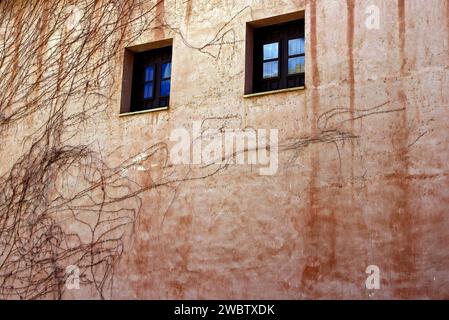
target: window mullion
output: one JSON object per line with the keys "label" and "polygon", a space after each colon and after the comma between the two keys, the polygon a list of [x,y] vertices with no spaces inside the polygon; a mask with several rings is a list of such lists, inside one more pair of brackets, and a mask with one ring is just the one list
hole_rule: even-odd
{"label": "window mullion", "polygon": [[288,36],[286,31],[284,31],[281,41],[281,62],[280,60],[281,67],[281,82],[280,84],[282,88],[286,88],[287,86],[288,65]]}

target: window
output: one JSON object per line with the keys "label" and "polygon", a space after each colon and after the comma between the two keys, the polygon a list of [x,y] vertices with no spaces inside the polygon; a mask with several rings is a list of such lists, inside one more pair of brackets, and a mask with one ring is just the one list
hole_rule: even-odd
{"label": "window", "polygon": [[157,42],[125,49],[125,56],[123,74],[123,81],[121,111],[122,114],[165,108],[169,107],[170,98],[172,63],[172,40],[165,40]]}
{"label": "window", "polygon": [[[246,70],[246,76],[245,93],[248,94],[272,91],[284,89],[300,87],[304,86],[305,78],[305,47],[304,24],[303,16],[299,19],[284,21],[287,19],[291,19],[292,15],[288,17],[283,17],[265,22],[269,24],[264,26],[264,22],[258,22],[253,25],[249,24],[247,35],[247,54],[246,58],[251,62],[247,61]],[[282,21],[274,25],[272,21]]]}
{"label": "window", "polygon": [[134,58],[131,105],[131,112],[149,110],[157,108],[168,107],[170,98],[171,72],[172,46],[166,48],[158,49],[135,54]]}

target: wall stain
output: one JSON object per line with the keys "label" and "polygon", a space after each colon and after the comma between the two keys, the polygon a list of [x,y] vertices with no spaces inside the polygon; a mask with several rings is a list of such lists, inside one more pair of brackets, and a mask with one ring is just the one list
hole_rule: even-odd
{"label": "wall stain", "polygon": [[[447,32],[448,34],[447,35],[448,47],[449,45],[449,1],[446,1],[446,16]],[[447,51],[448,55],[448,59],[449,57],[449,47]]]}
{"label": "wall stain", "polygon": [[[402,87],[398,93],[398,104],[406,110],[401,113],[392,140],[395,152],[394,159],[400,166],[397,170],[397,174],[400,178],[394,181],[398,193],[395,198],[394,210],[391,217],[390,223],[390,227],[392,235],[392,267],[395,272],[397,277],[392,280],[395,288],[394,293],[395,298],[414,298],[419,289],[415,286],[409,285],[412,283],[416,284],[415,274],[416,272],[415,253],[415,237],[413,231],[414,226],[413,221],[412,211],[410,207],[411,189],[411,180],[408,179],[409,175],[410,162],[409,157],[409,146],[408,110],[407,96]],[[406,40],[406,19],[405,0],[398,0],[398,30],[400,69],[400,74],[401,78],[406,77],[406,64],[407,62],[405,54]]]}
{"label": "wall stain", "polygon": [[186,10],[185,19],[186,24],[189,24],[191,17],[192,13],[193,5],[194,0],[187,0],[186,6]]}
{"label": "wall stain", "polygon": [[[49,17],[50,9],[50,5],[48,1],[44,1],[42,5],[42,12],[40,24],[39,29],[39,34],[38,47],[36,51],[36,79],[33,85],[33,92],[34,98],[36,103],[40,103],[39,101],[40,89],[43,76],[45,71],[44,66],[44,60],[45,50],[47,50],[47,42]],[[31,114],[26,120],[28,125],[31,127],[35,121],[35,114]]]}
{"label": "wall stain", "polygon": [[[319,150],[312,150],[310,161],[311,173],[310,173],[308,189],[308,202],[305,226],[305,240],[304,249],[306,257],[305,265],[301,275],[301,284],[309,297],[316,296],[316,292],[313,291],[315,283],[327,276],[331,273],[335,264],[335,246],[336,238],[334,209],[321,207],[320,198],[321,189],[319,185],[320,161],[320,155]],[[312,118],[311,116],[311,133],[313,137],[319,133],[319,129],[317,125],[320,109],[320,98],[319,94],[320,76],[318,61],[317,46],[318,42],[317,35],[317,0],[310,0],[310,60],[312,85],[311,92]]]}
{"label": "wall stain", "polygon": [[354,41],[355,23],[354,19],[355,9],[355,0],[347,0],[347,13],[348,17],[347,24],[347,42],[348,50],[349,72],[349,78],[348,78],[350,89],[350,107],[351,125],[354,130],[354,122],[353,117],[354,119],[355,103],[355,82],[354,61],[354,57],[353,53],[354,49]]}
{"label": "wall stain", "polygon": [[130,25],[129,22],[132,18],[131,16],[133,12],[131,3],[127,3],[126,7],[125,5],[126,10],[123,11],[128,14],[122,14],[120,17],[120,25],[122,26],[120,36],[118,44],[120,46],[124,44],[126,37],[128,34],[129,30],[128,30]]}
{"label": "wall stain", "polygon": [[[416,268],[415,263],[415,254],[414,245],[415,239],[413,233],[413,220],[412,211],[409,204],[411,195],[411,179],[408,179],[410,166],[408,149],[409,133],[407,117],[407,111],[401,113],[401,117],[399,120],[398,127],[393,138],[393,144],[395,151],[395,160],[401,165],[396,174],[399,178],[394,181],[394,185],[397,187],[398,193],[395,199],[394,211],[392,213],[390,224],[393,240],[392,246],[393,250],[393,268],[398,274],[395,292],[397,298],[413,298],[413,288],[409,287],[400,287],[411,280]],[[398,94],[399,104],[407,109],[407,98],[402,89]]]}
{"label": "wall stain", "polygon": [[[23,36],[22,31],[22,27],[23,13],[24,15],[23,9],[20,9],[17,14],[15,18],[14,25],[14,39],[15,37],[14,46],[14,54],[12,59],[13,66],[10,80],[11,84],[11,87],[14,88],[14,83],[17,77],[18,77],[18,73],[20,61],[20,53],[22,42]],[[10,106],[8,105],[5,107],[7,108]]]}
{"label": "wall stain", "polygon": [[48,24],[50,9],[49,3],[46,0],[43,4],[42,16],[39,31],[40,36],[39,45],[36,56],[37,62],[37,76],[36,83],[39,84],[42,78],[43,74],[43,60],[44,58],[43,53],[46,45],[46,41],[48,26]]}
{"label": "wall stain", "polygon": [[[307,256],[305,266],[301,276],[301,284],[308,289],[309,282],[315,282],[319,279],[320,261],[315,242],[315,228],[316,224],[318,203],[317,190],[317,182],[319,154],[317,151],[314,151],[310,158],[311,172],[309,180],[308,193],[309,202],[306,214],[306,218],[305,252]],[[316,0],[310,0],[310,42],[311,64],[312,85],[311,98],[312,110],[313,116],[311,120],[311,127],[312,135],[317,135],[317,125],[316,123],[319,105],[319,97],[318,88],[320,80],[317,62],[317,16]]]}
{"label": "wall stain", "polygon": [[[317,62],[317,23],[316,0],[310,0],[311,9],[310,10],[310,39],[311,55],[312,79],[312,83],[315,90],[320,84],[320,77],[319,70]],[[315,128],[316,130],[316,124],[314,124]]]}
{"label": "wall stain", "polygon": [[[354,44],[355,22],[355,0],[347,0],[347,38],[348,56],[349,72],[348,76],[349,88],[349,101],[350,121],[351,131],[354,135],[355,123],[354,125],[355,109],[355,82],[354,59]],[[354,170],[355,146],[352,140],[350,144],[351,148],[351,163],[350,167],[351,179],[351,191],[352,201],[354,204]]]}
{"label": "wall stain", "polygon": [[154,36],[156,40],[161,40],[165,38],[165,32],[164,27],[165,21],[164,23],[165,15],[165,0],[159,0],[156,6],[156,23],[157,23],[154,30]]}
{"label": "wall stain", "polygon": [[401,75],[405,75],[406,71],[406,65],[407,61],[405,53],[406,39],[406,27],[405,4],[405,0],[398,0],[398,15],[399,27],[398,25],[399,31],[399,50],[401,65]]}

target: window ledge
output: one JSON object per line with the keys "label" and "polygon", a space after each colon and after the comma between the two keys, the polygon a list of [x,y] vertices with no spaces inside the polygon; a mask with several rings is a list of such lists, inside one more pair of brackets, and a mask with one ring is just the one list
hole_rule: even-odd
{"label": "window ledge", "polygon": [[250,98],[257,97],[274,94],[284,93],[289,92],[300,91],[305,90],[305,87],[303,86],[299,87],[297,87],[285,89],[276,90],[272,91],[260,92],[259,93],[247,94],[242,97],[246,98]]}
{"label": "window ledge", "polygon": [[157,108],[146,110],[134,112],[123,113],[119,114],[119,117],[127,117],[131,116],[144,114],[156,112],[167,110],[170,108],[168,107],[160,107],[162,108]]}

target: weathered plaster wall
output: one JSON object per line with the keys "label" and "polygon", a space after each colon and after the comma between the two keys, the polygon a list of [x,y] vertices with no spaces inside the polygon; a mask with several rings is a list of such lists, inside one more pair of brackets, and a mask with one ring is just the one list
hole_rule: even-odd
{"label": "weathered plaster wall", "polygon": [[[448,163],[449,47],[449,2],[444,0],[275,0],[269,1],[193,0],[185,1],[165,0],[158,7],[162,22],[177,29],[162,26],[137,39],[136,44],[174,37],[171,105],[168,111],[119,118],[120,82],[112,89],[116,94],[107,114],[80,135],[80,139],[91,139],[111,151],[121,146],[117,161],[161,141],[167,142],[171,131],[179,127],[191,128],[193,121],[233,116],[226,126],[278,129],[280,144],[298,140],[297,150],[282,150],[279,155],[279,172],[273,176],[261,176],[252,166],[232,166],[211,177],[149,191],[143,196],[143,209],[115,276],[113,298],[188,299],[420,298],[449,298],[449,167]],[[244,99],[245,27],[247,22],[305,9],[306,37],[306,90]],[[148,170],[132,172],[140,183],[149,185],[165,173],[156,163],[141,163]],[[379,265],[381,272],[381,290],[368,291],[365,287],[367,265]],[[367,5],[380,7],[380,29],[368,30],[365,25]],[[218,32],[227,44],[198,49],[212,40]],[[354,134],[358,138],[335,141],[341,131]],[[121,78],[121,64],[118,58],[115,77]],[[216,127],[222,123],[208,120],[205,127]],[[86,290],[73,295],[87,295]]]}
{"label": "weathered plaster wall", "polygon": [[[157,141],[178,126],[191,127],[191,122],[211,117],[238,116],[241,127],[279,128],[281,141],[296,137],[306,141],[323,135],[326,130],[352,131],[359,138],[341,143],[310,142],[299,148],[296,161],[289,161],[292,153],[281,153],[279,173],[272,177],[262,177],[250,167],[231,167],[214,177],[182,185],[177,192],[162,190],[146,197],[135,240],[126,255],[116,285],[115,297],[125,298],[447,298],[449,294],[448,271],[449,266],[447,209],[449,204],[448,165],[448,74],[449,6],[447,1],[329,1],[187,1],[185,12],[176,10],[177,19],[183,20],[182,31],[186,39],[197,47],[211,39],[221,27],[242,10],[230,24],[230,39],[236,40],[235,45],[224,47],[219,57],[213,58],[186,46],[176,34],[174,40],[172,104],[169,112],[143,115],[125,120],[114,118],[108,123],[112,141],[135,147]],[[306,13],[307,61],[306,91],[243,99],[245,22],[303,9]],[[373,264],[381,267],[382,289],[374,292],[365,290],[366,267]],[[378,31],[365,28],[366,7],[375,3],[381,10],[381,26]],[[330,117],[326,128],[319,124],[318,119],[325,114]],[[148,42],[164,35],[159,34],[148,37]],[[174,19],[167,10],[167,20]]]}

